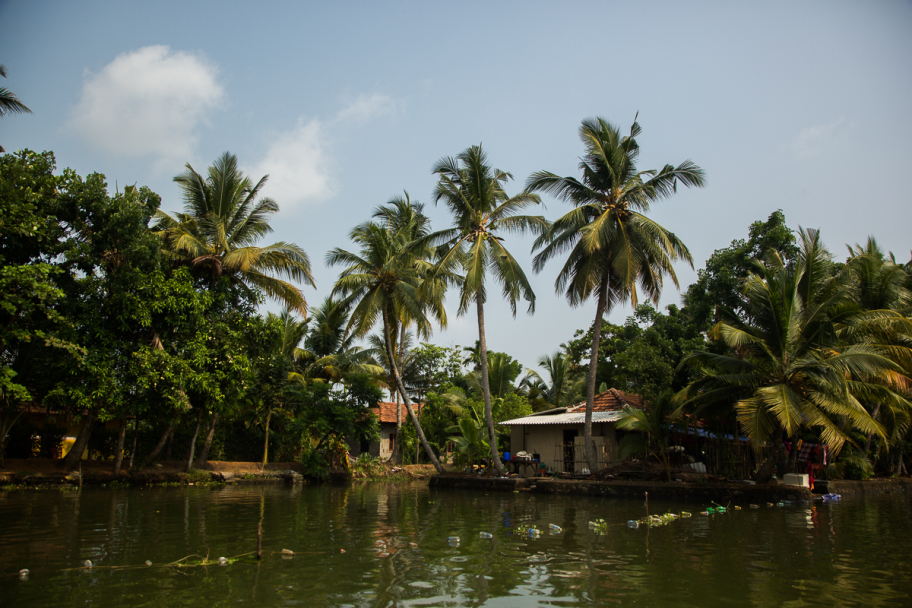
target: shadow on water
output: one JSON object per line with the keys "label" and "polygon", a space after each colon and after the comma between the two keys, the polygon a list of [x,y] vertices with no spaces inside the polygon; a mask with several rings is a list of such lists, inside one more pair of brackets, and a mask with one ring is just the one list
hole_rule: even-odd
{"label": "shadow on water", "polygon": [[[912,588],[912,508],[907,494],[845,499],[838,503],[750,509],[677,520],[664,527],[629,529],[625,521],[645,516],[643,501],[428,489],[424,484],[373,484],[338,486],[238,486],[109,490],[0,492],[0,606],[244,605],[259,606],[569,606],[640,602],[651,605],[905,605]],[[649,500],[650,513],[679,512],[685,506]],[[257,529],[262,521],[264,559],[256,561]],[[603,534],[589,528],[588,522],[600,518],[609,523]],[[529,525],[543,531],[538,539],[518,532]],[[26,580],[18,578],[22,567],[31,570]],[[561,526],[561,533],[550,533],[548,524]],[[80,567],[86,559],[94,563],[91,569]],[[167,566],[184,557],[183,566]]]}

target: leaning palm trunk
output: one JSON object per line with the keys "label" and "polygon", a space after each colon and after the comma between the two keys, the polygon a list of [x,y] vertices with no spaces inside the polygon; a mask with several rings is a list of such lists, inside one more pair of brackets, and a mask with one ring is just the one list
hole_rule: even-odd
{"label": "leaning palm trunk", "polygon": [[68,472],[73,470],[78,462],[79,462],[91,436],[94,425],[97,418],[97,413],[91,412],[84,418],[81,427],[72,447],[63,460],[63,469]]}
{"label": "leaning palm trunk", "polygon": [[593,332],[588,375],[584,429],[585,454],[590,473],[596,472],[597,459],[592,438],[592,418],[594,403],[597,373],[597,368],[603,317],[607,301],[607,290],[609,286],[609,275],[606,270],[599,287],[596,315],[593,325]]}
{"label": "leaning palm trunk", "polygon": [[198,468],[202,468],[206,464],[213,440],[217,422],[219,417],[219,413],[214,413],[210,421],[210,425],[205,440],[194,466]]}
{"label": "leaning palm trunk", "polygon": [[504,471],[497,448],[497,441],[493,417],[489,378],[485,333],[483,303],[481,296],[476,294],[476,300],[479,334],[479,346],[481,369],[483,395],[485,407],[485,415],[490,444],[490,453],[495,470],[498,475],[503,475]]}
{"label": "leaning palm trunk", "polygon": [[390,332],[389,314],[384,306],[383,314],[384,340],[396,388],[402,397],[410,418],[416,431],[417,436],[435,469],[442,475],[445,471],[428,443],[419,421],[412,407],[401,379],[392,348],[392,344]]}

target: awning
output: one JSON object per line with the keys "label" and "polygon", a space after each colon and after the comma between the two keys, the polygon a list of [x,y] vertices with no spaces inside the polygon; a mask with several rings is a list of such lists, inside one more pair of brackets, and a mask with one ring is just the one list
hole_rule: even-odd
{"label": "awning", "polygon": [[[583,424],[585,421],[585,412],[580,413],[567,413],[551,415],[533,415],[506,421],[498,423],[501,425],[508,426],[543,425],[570,424]],[[610,411],[606,412],[592,412],[592,423],[603,422],[614,422],[619,420],[626,415],[624,411]]]}

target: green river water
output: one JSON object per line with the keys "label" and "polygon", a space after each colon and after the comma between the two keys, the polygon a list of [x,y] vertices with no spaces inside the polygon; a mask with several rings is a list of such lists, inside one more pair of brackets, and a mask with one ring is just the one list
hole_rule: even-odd
{"label": "green river water", "polygon": [[[644,501],[429,489],[426,485],[373,483],[342,486],[234,486],[110,490],[0,492],[0,607],[147,606],[562,606],[625,604],[652,606],[909,606],[912,602],[912,501],[907,493],[845,498],[835,503],[733,510],[721,515],[700,516],[705,506],[649,501],[650,513],[690,511],[694,515],[662,527],[629,529],[625,522],[645,515]],[[516,533],[522,525],[535,525],[544,532],[537,540]],[[599,517],[609,524],[604,534],[593,532],[586,523]],[[257,526],[262,521],[263,559],[255,560]],[[167,566],[187,556],[197,564],[208,555],[208,565]],[[220,567],[218,557],[233,558],[249,554]],[[556,535],[548,532],[552,522],[564,530]],[[479,539],[479,532],[491,532],[493,539]],[[457,546],[447,542],[449,536],[461,537]],[[282,548],[296,552],[293,557],[281,556]],[[18,574],[24,567],[31,571],[24,580]]]}

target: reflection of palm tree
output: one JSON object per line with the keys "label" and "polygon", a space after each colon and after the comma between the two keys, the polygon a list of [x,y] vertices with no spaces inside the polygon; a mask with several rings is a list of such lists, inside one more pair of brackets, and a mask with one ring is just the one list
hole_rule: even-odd
{"label": "reflection of palm tree", "polygon": [[306,313],[307,305],[305,298],[297,287],[273,275],[314,285],[308,256],[300,247],[292,243],[279,242],[261,248],[255,244],[272,230],[267,218],[280,210],[274,199],[259,196],[268,176],[264,176],[255,184],[239,170],[236,156],[226,152],[209,168],[207,177],[200,176],[188,163],[184,173],[174,178],[183,192],[184,212],[171,216],[161,211],[157,212],[158,223],[155,228],[164,240],[166,252],[177,261],[190,264],[193,268],[208,271],[213,280],[223,275],[230,276],[234,281],[256,288],[295,312]]}
{"label": "reflection of palm tree", "polygon": [[442,269],[460,264],[465,274],[460,286],[460,314],[465,313],[471,302],[475,302],[479,327],[480,367],[491,453],[496,471],[502,475],[503,466],[498,456],[495,427],[493,422],[484,320],[484,303],[486,299],[485,279],[490,272],[501,285],[503,294],[515,315],[517,301],[521,298],[529,302],[529,313],[533,312],[535,296],[520,264],[504,246],[500,232],[542,231],[546,225],[544,218],[518,215],[526,207],[540,203],[539,196],[525,192],[509,198],[503,186],[513,176],[488,165],[486,156],[480,146],[472,146],[454,158],[442,158],[433,169],[439,178],[435,193],[435,202],[443,201],[454,216],[454,227],[436,233],[430,237],[436,243],[445,244],[446,251],[440,254]]}
{"label": "reflection of palm tree", "polygon": [[651,300],[658,303],[664,276],[669,276],[677,287],[677,280],[672,264],[679,256],[690,263],[691,257],[683,242],[668,230],[643,215],[652,203],[674,193],[679,182],[687,186],[703,186],[704,172],[688,159],[677,167],[666,165],[660,170],[638,171],[636,165],[640,150],[635,138],[641,131],[639,124],[634,122],[627,136],[622,137],[618,128],[601,118],[585,119],[578,132],[587,152],[579,166],[583,174],[582,181],[543,171],[532,174],[527,182],[527,190],[547,192],[572,204],[574,208],[555,222],[536,242],[535,249],[542,249],[533,262],[535,270],[540,271],[548,260],[565,253],[569,255],[554,284],[558,292],[564,291],[572,306],[578,306],[594,295],[597,301],[588,377],[584,433],[587,460],[592,471],[596,460],[591,431],[591,424],[602,319],[607,310],[628,297],[637,305],[637,284]]}
{"label": "reflection of palm tree", "polygon": [[869,343],[841,344],[831,315],[848,302],[849,292],[843,288],[844,273],[833,278],[833,265],[816,232],[801,230],[802,247],[794,268],[787,266],[774,251],[766,263],[756,262],[756,272],[745,282],[744,290],[751,321],[744,321],[729,309],[720,309],[721,318],[710,335],[732,349],[735,355],[721,355],[703,351],[694,352],[687,360],[701,364],[712,371],[689,385],[683,393],[697,409],[696,416],[713,407],[728,407],[734,402],[739,423],[756,447],[763,445],[773,435],[773,454],[756,475],[763,482],[771,476],[783,435],[792,436],[799,428],[812,427],[819,431],[821,439],[836,452],[850,439],[845,428],[847,422],[863,433],[876,433],[883,438],[885,432],[857,400],[858,395],[877,395],[903,408],[909,408],[909,403],[890,388],[909,381],[881,347]]}
{"label": "reflection of palm tree", "polygon": [[[21,102],[15,94],[4,87],[0,87],[0,117],[4,116],[11,113],[31,113],[31,110]],[[3,78],[7,78],[6,68],[4,65],[0,65],[0,74]],[[5,152],[2,146],[0,146],[0,153]]]}

